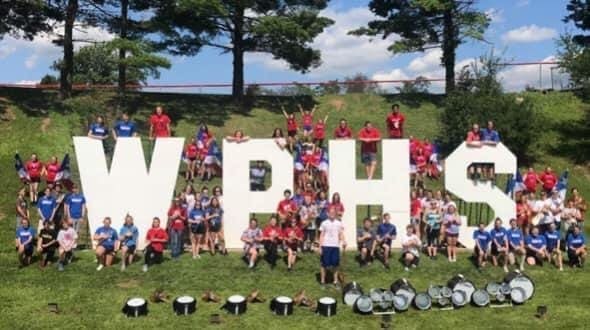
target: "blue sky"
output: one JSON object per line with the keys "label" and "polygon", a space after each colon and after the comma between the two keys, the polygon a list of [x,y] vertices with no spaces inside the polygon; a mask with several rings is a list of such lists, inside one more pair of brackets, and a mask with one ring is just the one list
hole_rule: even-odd
{"label": "blue sky", "polygon": [[[283,62],[273,60],[266,54],[249,54],[246,58],[245,78],[247,82],[316,81],[339,79],[361,72],[374,79],[411,79],[420,75],[435,78],[444,77],[440,64],[440,51],[434,50],[423,53],[416,53],[394,56],[386,51],[386,47],[394,40],[372,40],[348,36],[345,32],[365,24],[372,16],[365,0],[332,0],[323,14],[335,20],[335,24],[318,37],[314,43],[323,53],[323,65],[305,75],[290,71]],[[492,17],[492,22],[486,34],[486,40],[491,43],[469,42],[460,46],[457,53],[458,68],[469,63],[493,47],[497,53],[512,61],[532,61],[551,60],[556,53],[555,39],[566,30],[573,30],[573,25],[563,23],[562,19],[566,14],[566,0],[481,0],[477,6]],[[0,83],[19,83],[36,82],[46,73],[50,73],[49,65],[61,55],[60,49],[52,45],[48,36],[39,36],[32,42],[7,37],[0,41]],[[173,68],[163,71],[159,80],[150,80],[150,83],[224,83],[232,81],[231,55],[221,55],[217,49],[206,49],[196,57],[171,57]],[[505,87],[510,90],[522,89],[526,85],[539,85],[539,66],[534,66],[508,68],[501,74]],[[97,27],[76,33],[97,40],[108,40],[111,36]],[[549,87],[550,66],[543,66],[543,87]],[[442,89],[442,84],[433,84],[433,89]],[[392,84],[381,87],[391,88]]]}

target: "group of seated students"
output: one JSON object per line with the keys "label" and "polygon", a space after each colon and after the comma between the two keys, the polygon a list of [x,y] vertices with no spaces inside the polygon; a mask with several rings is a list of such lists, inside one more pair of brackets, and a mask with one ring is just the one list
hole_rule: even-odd
{"label": "group of seated students", "polygon": [[494,227],[489,232],[485,230],[485,224],[480,223],[478,229],[473,234],[475,245],[474,253],[478,268],[484,267],[490,255],[494,266],[498,266],[498,260],[502,260],[504,271],[508,273],[508,264],[515,264],[516,257],[520,257],[519,268],[523,271],[525,261],[530,265],[542,265],[544,261],[552,262],[563,272],[563,263],[562,250],[567,252],[570,267],[583,267],[584,262],[587,254],[585,237],[579,226],[574,225],[570,233],[563,240],[555,223],[550,224],[547,230],[541,232],[538,226],[533,226],[529,234],[525,235],[517,225],[516,219],[510,219],[510,226],[508,230],[502,226],[502,220],[497,218],[494,223]]}

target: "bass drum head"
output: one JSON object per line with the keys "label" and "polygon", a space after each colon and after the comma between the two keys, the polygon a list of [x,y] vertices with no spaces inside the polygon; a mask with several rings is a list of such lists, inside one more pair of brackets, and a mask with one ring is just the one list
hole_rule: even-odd
{"label": "bass drum head", "polygon": [[490,296],[495,296],[499,291],[501,286],[502,285],[496,282],[489,282],[486,286],[486,290]]}
{"label": "bass drum head", "polygon": [[512,289],[510,284],[508,283],[503,283],[500,287],[500,293],[504,294],[505,295],[509,295]]}
{"label": "bass drum head", "polygon": [[526,294],[525,290],[519,287],[514,287],[516,288],[512,288],[510,295],[512,302],[516,304],[522,304],[527,300],[526,298]]}
{"label": "bass drum head", "polygon": [[402,295],[395,295],[393,299],[393,307],[398,311],[406,311],[409,307],[409,303],[406,297]]}
{"label": "bass drum head", "polygon": [[231,295],[227,300],[228,302],[236,304],[241,303],[245,301],[245,297],[244,297],[240,295]]}
{"label": "bass drum head", "polygon": [[441,288],[440,286],[430,285],[427,291],[429,296],[433,299],[437,299],[441,297]]}
{"label": "bass drum head", "polygon": [[372,313],[373,309],[373,303],[370,297],[366,296],[362,295],[364,296],[361,296],[355,301],[354,308],[355,311],[360,314],[368,314]]}
{"label": "bass drum head", "polygon": [[432,304],[432,300],[429,294],[425,293],[419,293],[415,296],[414,301],[414,303],[416,307],[420,310],[426,310],[430,309]]}
{"label": "bass drum head", "polygon": [[525,300],[527,300],[531,299],[534,294],[535,289],[534,284],[527,276],[522,275],[514,277],[510,282],[508,282],[510,288],[521,288],[525,293]]}
{"label": "bass drum head", "polygon": [[355,288],[351,288],[346,292],[344,293],[343,300],[344,303],[349,306],[353,306],[356,300],[362,295],[361,291]]}
{"label": "bass drum head", "polygon": [[453,292],[457,291],[461,291],[465,294],[466,302],[467,303],[471,302],[471,297],[475,291],[475,287],[472,282],[468,281],[461,281],[456,284],[453,290]]}
{"label": "bass drum head", "polygon": [[452,296],[451,295],[451,300],[454,306],[459,307],[465,306],[468,302],[467,296],[465,292],[460,290],[454,290]]}
{"label": "bass drum head", "polygon": [[125,303],[130,307],[139,307],[144,305],[145,303],[146,305],[146,300],[142,298],[131,298]]}
{"label": "bass drum head", "polygon": [[441,290],[441,296],[445,298],[451,298],[453,291],[448,287],[442,287]]}
{"label": "bass drum head", "polygon": [[195,302],[195,299],[193,297],[187,296],[181,296],[176,299],[177,303],[188,304]]}
{"label": "bass drum head", "polygon": [[474,292],[472,296],[472,301],[475,305],[479,307],[483,307],[487,306],[490,302],[490,297],[487,291],[485,290],[480,289],[475,291]]}

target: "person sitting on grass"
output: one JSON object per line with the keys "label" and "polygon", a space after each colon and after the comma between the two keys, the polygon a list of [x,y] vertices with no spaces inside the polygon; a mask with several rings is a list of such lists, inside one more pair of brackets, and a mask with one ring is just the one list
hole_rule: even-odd
{"label": "person sitting on grass", "polygon": [[520,256],[519,265],[520,271],[524,271],[524,264],[526,256],[526,252],[524,242],[524,236],[522,230],[518,226],[518,221],[514,218],[510,220],[510,228],[507,232],[508,241],[509,245],[509,252],[508,257],[510,265],[514,265],[516,261],[516,255]]}
{"label": "person sitting on grass", "polygon": [[581,231],[580,226],[574,226],[573,233],[568,236],[567,241],[567,248],[568,258],[570,266],[575,267],[583,267],[587,255],[585,237]]}
{"label": "person sitting on grass", "polygon": [[298,249],[303,241],[304,234],[300,226],[298,226],[296,219],[292,219],[283,231],[284,246],[287,253],[287,260],[288,272],[292,271],[297,259]]}
{"label": "person sitting on grass", "polygon": [[95,232],[93,239],[97,242],[96,251],[95,251],[98,262],[97,271],[102,270],[104,266],[108,267],[111,266],[116,252],[115,249],[115,244],[118,239],[117,231],[111,227],[111,217],[106,217],[103,221],[103,226],[99,227]]}
{"label": "person sitting on grass", "polygon": [[271,269],[275,269],[278,256],[278,248],[282,241],[283,236],[281,228],[278,225],[276,216],[272,215],[270,218],[268,223],[265,227],[262,232],[262,239],[264,247],[266,252],[265,259],[269,262]]}
{"label": "person sitting on grass", "polygon": [[423,215],[423,220],[426,225],[427,247],[428,256],[429,256],[431,260],[435,260],[437,257],[437,252],[439,245],[439,239],[441,228],[442,219],[441,210],[438,206],[436,200],[432,200],[429,205],[425,208]]}
{"label": "person sitting on grass", "polygon": [[363,267],[371,263],[372,259],[374,258],[374,254],[376,245],[376,233],[373,227],[372,222],[370,218],[365,218],[363,221],[363,226],[358,230],[357,237],[357,244],[360,254],[360,266]]}
{"label": "person sitting on grass", "polygon": [[390,222],[390,218],[391,218],[389,213],[383,213],[383,221],[377,228],[377,246],[382,249],[383,257],[383,265],[385,269],[390,270],[389,259],[391,252],[391,246],[397,235],[397,230],[395,226]]}
{"label": "person sitting on grass", "polygon": [[37,252],[39,256],[39,267],[42,268],[46,267],[51,261],[55,254],[56,249],[58,245],[57,238],[57,231],[52,227],[50,222],[45,222],[43,227],[40,232],[37,242]]}
{"label": "person sitting on grass", "polygon": [[24,218],[21,221],[21,225],[16,231],[16,237],[15,241],[18,258],[20,263],[20,267],[28,266],[31,262],[31,260],[34,250],[34,246],[33,241],[35,237],[35,229],[31,227],[28,219]]}
{"label": "person sitting on grass", "polygon": [[59,252],[58,271],[63,271],[65,263],[70,263],[73,259],[73,252],[76,247],[77,243],[78,235],[75,229],[71,227],[70,222],[64,221],[60,230],[58,234],[57,239],[59,246]]}
{"label": "person sitting on grass", "polygon": [[473,238],[476,244],[475,245],[474,253],[476,260],[476,265],[478,269],[480,269],[485,266],[488,256],[490,243],[491,241],[491,237],[490,233],[485,230],[486,225],[483,223],[479,223],[478,229],[473,232]]}
{"label": "person sitting on grass", "polygon": [[527,263],[530,265],[534,265],[538,264],[542,266],[543,260],[548,258],[547,255],[546,245],[547,247],[545,236],[539,234],[539,226],[534,226],[531,231],[531,234],[525,239],[527,251]]}
{"label": "person sitting on grass", "polygon": [[148,231],[146,235],[146,245],[144,253],[144,264],[142,268],[143,272],[147,272],[149,267],[151,267],[155,263],[159,263],[162,261],[163,253],[165,246],[168,241],[168,234],[165,229],[160,227],[160,220],[158,217],[154,217],[152,223],[152,227]]}
{"label": "person sitting on grass", "polygon": [[138,228],[134,225],[132,215],[127,214],[125,218],[124,224],[121,228],[119,234],[119,238],[121,254],[121,271],[125,270],[127,265],[130,265],[133,261],[135,254],[139,233]]}
{"label": "person sitting on grass", "polygon": [[328,212],[328,219],[323,221],[320,226],[320,259],[321,263],[320,274],[320,284],[325,288],[326,280],[326,271],[331,268],[333,272],[333,283],[336,288],[339,288],[338,275],[338,271],[340,264],[340,246],[345,250],[346,242],[344,232],[344,226],[342,222],[337,219],[336,209],[330,208]]}
{"label": "person sitting on grass", "polygon": [[419,250],[422,244],[420,240],[416,234],[412,225],[406,225],[406,234],[402,236],[401,240],[402,248],[402,257],[401,257],[404,268],[405,271],[409,271],[409,267],[414,268],[418,266],[419,262]]}
{"label": "person sitting on grass", "polygon": [[260,244],[262,241],[262,232],[258,226],[258,221],[255,217],[250,220],[249,226],[243,233],[241,237],[242,242],[244,242],[244,259],[248,261],[249,268],[252,269],[255,267],[257,260],[259,252]]}
{"label": "person sitting on grass", "polygon": [[503,268],[505,272],[508,272],[508,258],[509,246],[507,233],[506,229],[502,225],[502,221],[500,218],[496,218],[494,224],[494,228],[490,232],[492,240],[491,253],[493,265],[497,267],[498,265],[498,258],[502,257],[503,263]]}
{"label": "person sitting on grass", "polygon": [[563,262],[562,255],[560,247],[560,242],[561,236],[559,230],[558,231],[555,223],[551,223],[548,230],[544,234],[547,246],[546,245],[547,251],[547,261],[551,262],[555,262],[555,265],[560,269],[558,270],[563,271]]}

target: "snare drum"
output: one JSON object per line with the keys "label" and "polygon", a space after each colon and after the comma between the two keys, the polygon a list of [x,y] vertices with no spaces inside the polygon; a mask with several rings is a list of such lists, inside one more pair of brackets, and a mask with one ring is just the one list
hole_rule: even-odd
{"label": "snare drum", "polygon": [[359,284],[355,282],[350,282],[352,283],[349,283],[343,287],[343,302],[344,304],[349,306],[353,306],[355,302],[359,297],[363,295],[363,291]]}
{"label": "snare drum", "polygon": [[322,297],[324,298],[320,298],[317,302],[317,314],[327,317],[332,317],[330,316],[336,315],[337,303],[336,299],[335,299],[331,297]]}
{"label": "snare drum", "polygon": [[431,296],[427,293],[417,293],[414,299],[414,304],[416,308],[423,311],[426,310],[430,309],[432,304],[432,300]]}
{"label": "snare drum", "polygon": [[221,308],[226,310],[229,314],[238,315],[245,313],[247,309],[247,305],[246,298],[240,295],[233,295],[228,298],[226,302]]}
{"label": "snare drum", "polygon": [[283,296],[278,296],[271,300],[270,307],[271,311],[276,315],[280,315],[284,316],[291,315],[293,312],[293,301],[294,300],[289,297]]}
{"label": "snare drum", "polygon": [[132,298],[127,300],[122,310],[123,313],[128,317],[133,317],[146,316],[148,313],[148,307],[147,309],[148,304],[146,300],[142,298]]}
{"label": "snare drum", "polygon": [[186,315],[193,314],[196,310],[196,301],[193,297],[187,296],[181,296],[177,298],[176,298],[173,303],[173,311],[178,315]]}
{"label": "snare drum", "polygon": [[367,315],[372,313],[373,309],[373,302],[369,296],[363,295],[359,297],[358,297],[354,304],[353,309],[353,311],[359,314],[363,315]]}
{"label": "snare drum", "polygon": [[490,302],[490,297],[489,293],[485,290],[481,289],[479,289],[473,292],[472,299],[471,299],[474,305],[478,307],[483,307],[487,306]]}

